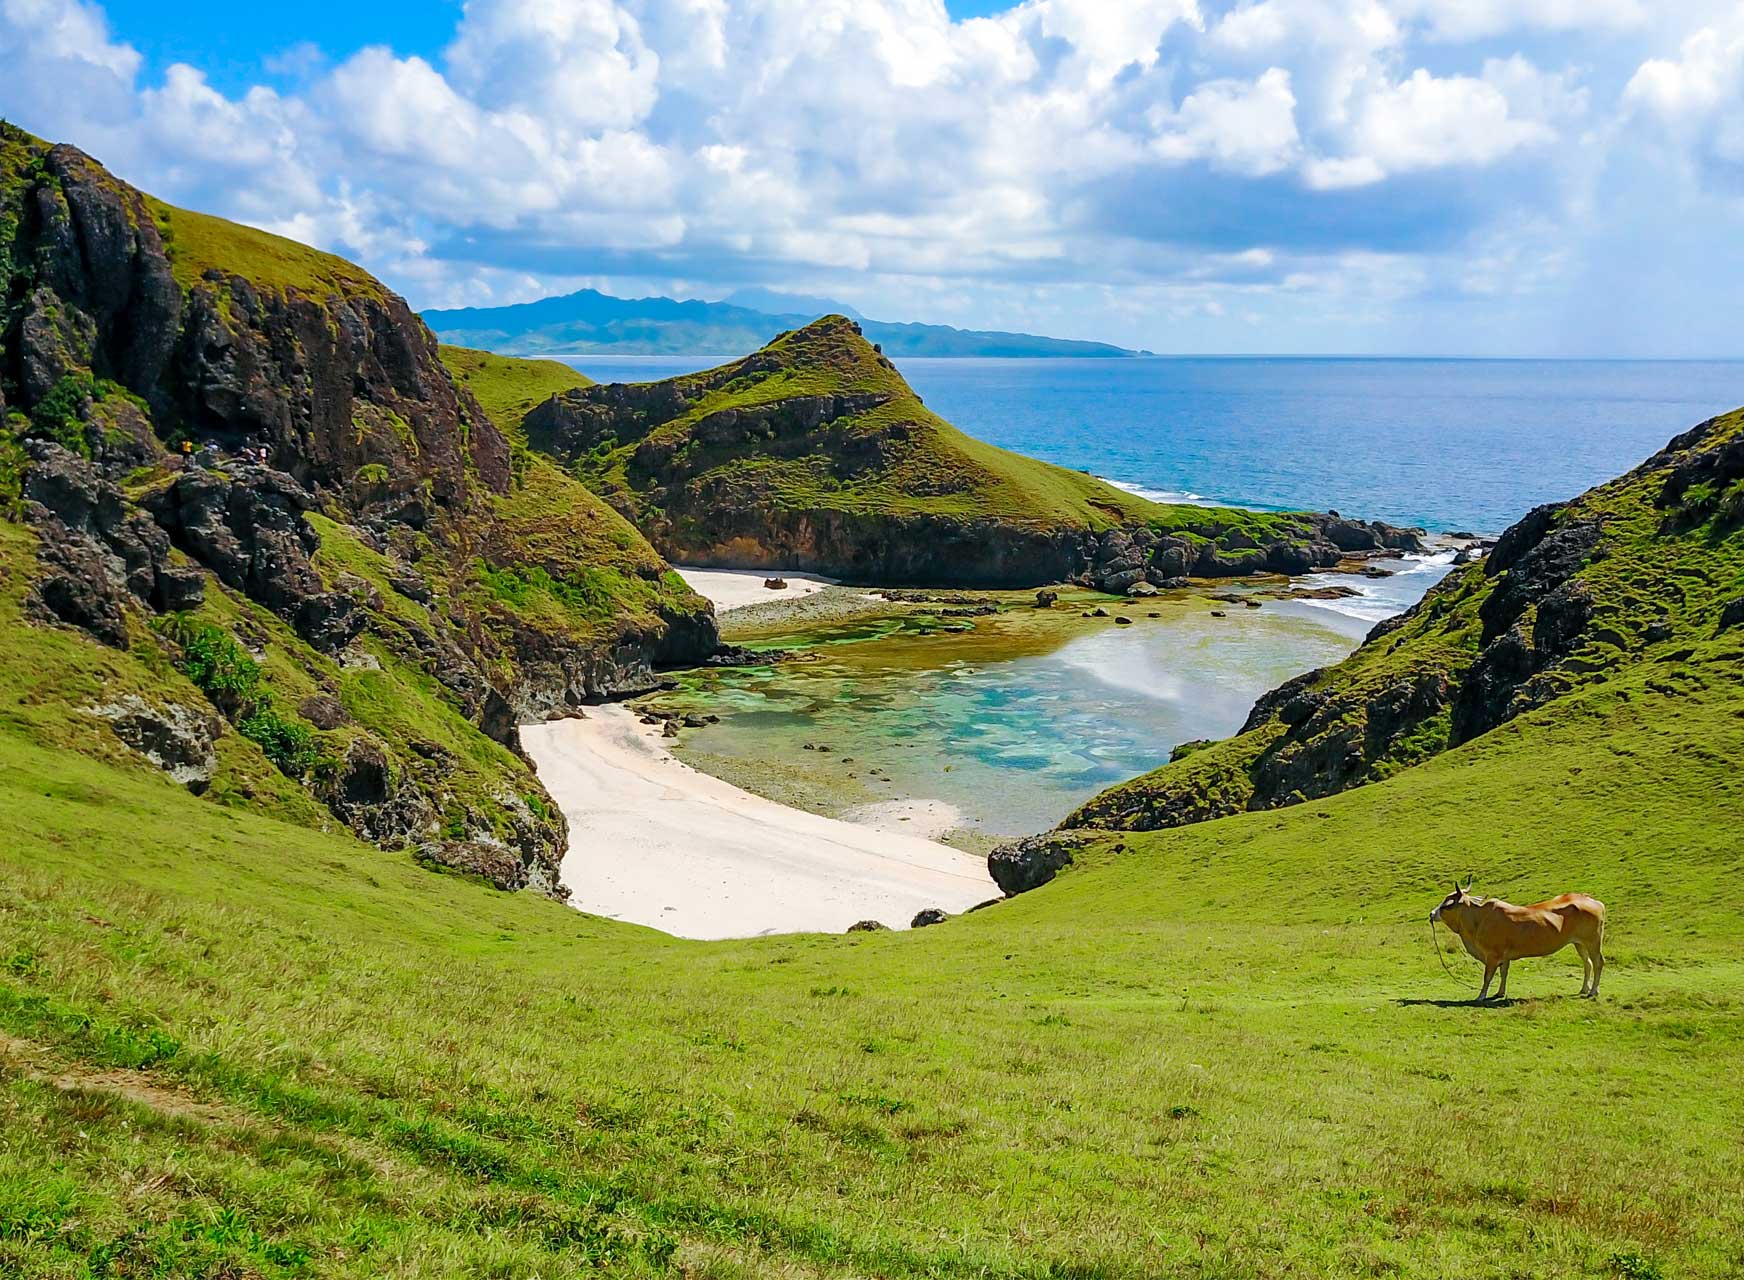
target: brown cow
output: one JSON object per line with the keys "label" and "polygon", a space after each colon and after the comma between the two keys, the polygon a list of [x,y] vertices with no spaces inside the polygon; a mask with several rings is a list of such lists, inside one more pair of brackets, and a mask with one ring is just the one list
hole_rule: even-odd
{"label": "brown cow", "polygon": [[1501,979],[1496,998],[1505,999],[1509,965],[1515,959],[1550,955],[1572,943],[1583,961],[1584,973],[1580,997],[1597,998],[1604,965],[1602,947],[1606,917],[1605,904],[1590,896],[1574,892],[1527,906],[1519,906],[1496,899],[1484,899],[1470,894],[1471,877],[1463,888],[1456,881],[1452,892],[1430,915],[1431,922],[1441,920],[1461,940],[1467,951],[1484,965],[1484,978],[1478,1001],[1486,1001],[1490,984],[1499,968]]}

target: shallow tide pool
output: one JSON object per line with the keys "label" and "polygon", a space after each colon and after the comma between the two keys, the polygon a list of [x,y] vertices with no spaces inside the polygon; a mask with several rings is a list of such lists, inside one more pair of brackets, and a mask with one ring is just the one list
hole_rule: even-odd
{"label": "shallow tide pool", "polygon": [[[693,763],[787,802],[837,815],[880,800],[941,801],[957,809],[964,830],[996,838],[1048,829],[1098,791],[1161,765],[1179,742],[1234,734],[1259,695],[1297,674],[1342,659],[1366,631],[1379,600],[1365,598],[1337,604],[1267,601],[1258,610],[1194,595],[1168,601],[1120,606],[1133,625],[1071,614],[1044,627],[1019,613],[977,621],[973,633],[949,634],[896,625],[813,634],[810,662],[692,674],[665,704],[717,714],[721,723],[685,731],[677,752]],[[1370,587],[1388,606],[1406,607],[1445,571],[1445,562]]]}

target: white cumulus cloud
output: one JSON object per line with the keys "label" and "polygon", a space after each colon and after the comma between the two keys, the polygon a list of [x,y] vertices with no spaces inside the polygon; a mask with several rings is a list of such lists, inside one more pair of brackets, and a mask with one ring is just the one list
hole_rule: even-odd
{"label": "white cumulus cloud", "polygon": [[1155,120],[1158,131],[1151,148],[1160,157],[1173,161],[1208,159],[1217,167],[1239,174],[1258,176],[1275,173],[1292,165],[1299,150],[1299,137],[1294,117],[1295,103],[1288,70],[1272,67],[1250,83],[1230,80],[1206,81],[1187,95],[1176,112],[1159,114]]}
{"label": "white cumulus cloud", "polygon": [[[1020,0],[993,16],[955,22],[942,0],[468,0],[445,47],[418,57],[402,49],[304,46],[263,63],[259,84],[235,90],[233,66],[151,65],[115,33],[96,0],[0,0],[0,111],[44,135],[81,144],[130,180],[167,198],[296,235],[361,258],[427,304],[524,296],[581,282],[649,289],[770,282],[900,301],[979,324],[975,301],[1033,324],[1037,298],[1060,297],[1113,316],[1152,298],[1160,314],[1249,317],[1322,288],[1389,307],[1412,290],[1550,289],[1550,277],[1511,266],[1606,206],[1592,197],[1615,153],[1648,166],[1662,153],[1732,190],[1744,173],[1744,22],[1737,5],[1711,0]],[[1556,279],[1578,280],[1581,260],[1570,251]],[[1475,244],[1492,268],[1475,274],[1466,263]]]}

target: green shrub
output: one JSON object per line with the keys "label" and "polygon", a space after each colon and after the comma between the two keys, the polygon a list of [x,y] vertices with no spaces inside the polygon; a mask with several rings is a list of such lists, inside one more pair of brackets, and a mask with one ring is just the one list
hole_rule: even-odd
{"label": "green shrub", "polygon": [[256,743],[273,763],[290,778],[301,778],[317,770],[323,761],[323,753],[312,729],[301,721],[284,716],[271,707],[270,701],[265,701],[237,722],[237,729],[243,736]]}
{"label": "green shrub", "polygon": [[0,517],[17,518],[22,498],[22,484],[26,457],[20,445],[20,439],[29,426],[28,419],[19,414],[7,414],[4,425],[0,427]]}
{"label": "green shrub", "polygon": [[386,490],[391,475],[387,467],[380,463],[370,463],[359,467],[355,475],[355,481],[359,488]]}
{"label": "green shrub", "polygon": [[84,417],[87,405],[102,397],[96,380],[89,373],[73,373],[63,376],[31,411],[28,434],[34,438],[50,440],[85,458],[91,457],[92,449]]}
{"label": "green shrub", "polygon": [[217,705],[231,715],[246,716],[262,705],[270,704],[270,695],[260,686],[260,668],[250,656],[224,629],[201,621],[187,613],[176,613],[159,619],[153,624],[160,633],[180,647],[179,669]]}
{"label": "green shrub", "polygon": [[614,601],[613,585],[604,570],[584,569],[578,581],[555,576],[540,566],[528,566],[517,569],[496,569],[481,560],[476,566],[482,583],[493,598],[518,609],[525,609],[541,595],[548,597],[573,612],[585,617],[597,617],[611,611]]}
{"label": "green shrub", "polygon": [[183,612],[158,619],[153,626],[181,649],[176,666],[234,722],[239,733],[256,744],[280,771],[293,778],[302,778],[320,769],[327,759],[314,730],[300,719],[282,714],[274,707],[271,692],[262,685],[260,667],[226,630]]}
{"label": "green shrub", "polygon": [[1615,1274],[1626,1280],[1662,1280],[1663,1272],[1657,1263],[1651,1258],[1635,1250],[1613,1252],[1609,1260]]}
{"label": "green shrub", "polygon": [[1744,479],[1733,483],[1719,499],[1716,505],[1716,514],[1722,524],[1729,526],[1744,522]]}
{"label": "green shrub", "polygon": [[1698,518],[1704,516],[1711,510],[1717,499],[1717,492],[1713,483],[1704,481],[1690,486],[1685,490],[1682,500],[1682,507],[1684,511]]}
{"label": "green shrub", "polygon": [[80,372],[65,374],[31,411],[24,434],[32,438],[50,440],[85,458],[92,457],[94,440],[102,437],[89,420],[90,406],[112,399],[124,399],[143,411],[150,412],[142,398],[115,382]]}

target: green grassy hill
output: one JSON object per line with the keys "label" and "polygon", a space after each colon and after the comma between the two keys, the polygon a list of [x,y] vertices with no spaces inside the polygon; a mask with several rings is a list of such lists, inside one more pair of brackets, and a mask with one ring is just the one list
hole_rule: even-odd
{"label": "green grassy hill", "polygon": [[1337,561],[1341,551],[1326,539],[1333,525],[1356,538],[1350,548],[1376,548],[1390,537],[1415,545],[1403,532],[1311,515],[1155,504],[1089,476],[1009,452],[974,439],[932,413],[852,321],[836,315],[786,334],[742,360],[708,371],[649,384],[597,386],[564,392],[532,410],[524,420],[531,446],[562,460],[578,478],[622,511],[671,559],[732,566],[810,569],[884,581],[1011,585],[1123,575],[1116,590],[1152,574],[1158,581],[1186,575],[1300,570]]}
{"label": "green grassy hill", "polygon": [[471,393],[501,430],[522,439],[521,423],[528,412],[542,402],[562,392],[594,385],[591,380],[569,365],[553,360],[516,358],[468,348],[443,345],[438,349],[442,361],[455,381]]}
{"label": "green grassy hill", "polygon": [[1539,508],[1505,533],[1486,558],[1456,569],[1407,614],[1380,625],[1351,657],[1333,668],[1307,674],[1260,700],[1241,733],[1095,798],[1069,819],[1067,826],[1118,828],[1173,826],[1229,813],[1287,805],[1378,779],[1487,733],[1517,716],[1595,684],[1615,684],[1626,672],[1671,697],[1711,686],[1734,687],[1744,675],[1744,409],[1697,426],[1628,474],[1564,504]]}
{"label": "green grassy hill", "polygon": [[342,821],[367,838],[507,883],[554,891],[564,823],[518,750],[517,723],[593,697],[651,686],[656,663],[703,659],[716,645],[711,612],[621,515],[522,443],[518,420],[528,404],[586,380],[560,367],[439,348],[402,300],[356,265],[277,236],[165,205],[119,181],[84,153],[0,125],[0,619],[0,678],[33,693],[15,727],[43,745],[160,766],[213,801],[254,805],[318,828]]}
{"label": "green grassy hill", "polygon": [[[815,506],[866,514],[939,514],[1101,528],[1150,516],[1153,504],[1097,480],[980,443],[928,411],[895,369],[844,317],[830,317],[778,338],[751,358],[660,384],[620,424],[630,430],[597,440],[576,463],[598,490],[633,501],[641,486],[637,455],[670,459],[694,450],[685,472],[704,473],[747,504],[768,500],[796,508]],[[875,464],[841,477],[837,458],[851,456],[859,446]],[[540,412],[533,427],[536,442],[558,451],[559,439],[546,433],[552,413]],[[595,405],[610,392],[577,398]],[[778,420],[791,404],[793,423]]]}

